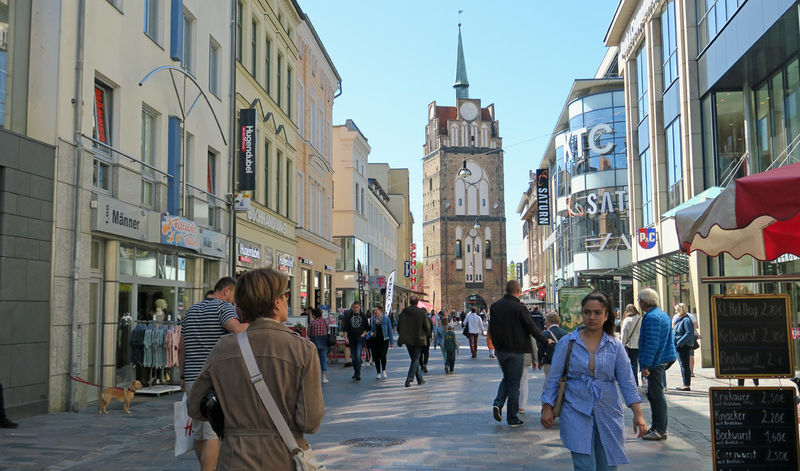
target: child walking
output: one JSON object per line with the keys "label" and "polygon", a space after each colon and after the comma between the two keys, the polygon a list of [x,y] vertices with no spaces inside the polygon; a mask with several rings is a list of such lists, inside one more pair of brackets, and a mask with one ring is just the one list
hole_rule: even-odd
{"label": "child walking", "polygon": [[446,333],[444,335],[444,339],[442,351],[444,356],[445,366],[445,374],[452,374],[454,369],[455,359],[459,349],[459,343],[455,334],[453,325],[448,325]]}

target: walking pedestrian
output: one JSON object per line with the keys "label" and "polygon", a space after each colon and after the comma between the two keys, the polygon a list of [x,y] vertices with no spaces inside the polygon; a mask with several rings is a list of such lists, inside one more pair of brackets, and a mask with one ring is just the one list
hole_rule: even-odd
{"label": "walking pedestrian", "polygon": [[345,312],[344,316],[345,342],[349,346],[354,373],[352,378],[357,381],[361,381],[361,372],[362,354],[365,342],[365,338],[369,329],[368,317],[361,311],[361,304],[357,301],[352,304],[350,309]]}
{"label": "walking pedestrian", "polygon": [[632,304],[628,304],[625,308],[624,317],[622,324],[621,335],[621,341],[625,349],[631,363],[634,379],[638,387],[639,381],[638,347],[641,325],[642,317],[636,307]]}
{"label": "walking pedestrian", "polygon": [[477,358],[478,342],[478,338],[483,332],[483,325],[481,320],[476,311],[476,308],[472,308],[463,321],[465,328],[465,332],[469,340],[469,342],[472,358]]}
{"label": "walking pedestrian", "polygon": [[546,428],[552,428],[554,421],[553,407],[556,401],[559,380],[567,369],[567,380],[560,417],[560,435],[562,442],[571,452],[574,470],[610,470],[619,465],[629,463],[624,451],[625,434],[624,429],[624,416],[618,388],[626,405],[633,410],[633,430],[639,437],[645,434],[646,425],[641,409],[641,397],[635,384],[627,356],[621,342],[615,337],[615,323],[610,297],[602,292],[592,292],[582,299],[582,317],[584,326],[562,339],[556,348],[551,371],[541,396],[542,404],[541,423]]}
{"label": "walking pedestrian", "polygon": [[425,319],[428,334],[424,345],[420,355],[420,367],[423,373],[428,373],[428,369],[427,366],[429,361],[430,351],[430,346],[433,334],[433,328],[434,324],[432,320],[432,315],[433,311],[431,311],[431,315],[426,314]]}
{"label": "walking pedestrian", "polygon": [[372,355],[375,365],[377,373],[377,379],[388,377],[386,371],[386,365],[388,349],[394,344],[393,337],[393,331],[390,319],[382,311],[378,306],[373,309],[373,314],[370,320],[370,333],[368,334],[371,340]]}
{"label": "walking pedestrian", "polygon": [[690,352],[689,363],[690,373],[691,377],[694,377],[695,359],[695,351],[700,347],[698,342],[701,338],[701,335],[699,331],[699,325],[696,317],[690,310],[689,306],[686,305],[687,315],[691,320],[693,324],[694,328],[695,345]]}
{"label": "walking pedestrian", "polygon": [[441,347],[446,329],[447,321],[446,316],[444,312],[440,311],[437,316],[434,322],[434,338],[433,345],[434,349]]}
{"label": "walking pedestrian", "polygon": [[[528,380],[529,370],[535,371],[539,366],[538,360],[539,356],[537,342],[532,338],[531,340],[532,352],[523,354],[523,365],[522,374],[520,380],[519,406],[518,411],[520,413],[525,413],[527,406],[527,402],[529,387]],[[487,334],[487,339],[490,337]]]}
{"label": "walking pedestrian", "polygon": [[327,360],[329,347],[328,344],[328,335],[329,329],[327,320],[322,317],[322,310],[316,306],[312,311],[313,320],[309,323],[309,337],[316,347],[320,365],[322,380],[323,385],[328,383],[327,374]]}
{"label": "walking pedestrian", "polygon": [[511,280],[506,284],[506,293],[503,298],[491,304],[489,330],[496,348],[496,356],[503,374],[493,405],[493,416],[499,423],[502,419],[502,409],[507,401],[508,405],[506,416],[508,425],[512,427],[517,427],[523,425],[523,421],[518,418],[520,383],[523,367],[523,354],[532,352],[531,336],[546,343],[553,343],[544,338],[540,330],[535,326],[527,309],[518,299],[521,293],[519,281]]}
{"label": "walking pedestrian", "polygon": [[[302,449],[309,449],[309,444],[303,437],[303,433],[316,433],[324,415],[324,403],[321,389],[319,364],[314,346],[287,328],[284,323],[288,318],[288,299],[290,294],[287,276],[273,269],[255,269],[247,272],[240,277],[235,290],[235,299],[250,327],[246,334],[260,375],[282,416]],[[219,470],[260,469],[281,470],[294,469],[292,462],[293,451],[288,449],[259,396],[246,366],[237,336],[227,335],[219,339],[212,351],[189,396],[188,411],[193,420],[202,419],[201,405],[210,391],[214,390],[224,412],[225,433],[220,455]]]}
{"label": "walking pedestrian", "polygon": [[658,308],[658,295],[653,289],[645,288],[638,293],[637,300],[643,316],[640,329],[639,346],[639,361],[642,377],[647,380],[647,396],[651,405],[652,423],[651,428],[642,438],[646,440],[663,440],[667,439],[668,410],[664,392],[666,381],[665,371],[675,360],[677,355],[674,344],[674,335],[670,325],[670,319],[664,311]]}
{"label": "walking pedestrian", "polygon": [[18,424],[10,420],[7,416],[5,411],[3,391],[2,384],[0,384],[0,428],[6,428],[10,429],[17,428]]}
{"label": "walking pedestrian", "polygon": [[673,331],[678,359],[681,369],[683,385],[675,388],[675,390],[682,391],[691,391],[691,371],[689,363],[690,353],[693,351],[695,343],[694,330],[694,325],[688,315],[685,303],[679,303],[674,308]]}
{"label": "walking pedestrian", "polygon": [[458,354],[460,345],[455,334],[453,325],[447,325],[442,348],[445,364],[445,374],[453,374],[454,370],[455,360]]}
{"label": "walking pedestrian", "polygon": [[554,343],[546,345],[544,354],[541,355],[542,367],[545,377],[545,381],[547,380],[553,359],[556,346],[560,339],[569,334],[567,331],[560,327],[561,320],[559,314],[554,311],[549,313],[545,317],[545,331],[543,331],[543,335],[547,338],[554,341]]}
{"label": "walking pedestrian", "polygon": [[399,317],[398,322],[398,338],[397,345],[400,346],[406,345],[411,360],[409,369],[405,383],[405,387],[410,387],[412,381],[416,378],[418,385],[426,384],[423,377],[419,359],[423,349],[431,335],[430,325],[425,310],[417,306],[419,300],[417,296],[413,295],[409,299],[410,305],[404,308]]}
{"label": "walking pedestrian", "polygon": [[[181,320],[181,339],[179,345],[179,362],[182,386],[188,396],[192,395],[192,389],[210,353],[221,337],[230,332],[236,334],[246,330],[249,325],[240,322],[233,304],[236,281],[229,277],[224,277],[215,284],[213,296],[191,306]],[[219,438],[208,423],[200,415],[194,423],[195,431],[194,449],[203,471],[210,471],[216,469],[220,448]]]}

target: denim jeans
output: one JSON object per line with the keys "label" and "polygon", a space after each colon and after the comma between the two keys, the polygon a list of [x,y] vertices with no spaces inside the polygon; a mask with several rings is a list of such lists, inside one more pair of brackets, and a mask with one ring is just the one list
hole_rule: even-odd
{"label": "denim jeans", "polygon": [[406,345],[411,361],[411,362],[407,376],[407,381],[410,382],[416,378],[417,382],[420,383],[423,381],[423,377],[422,372],[419,361],[420,356],[424,347],[422,346]]}
{"label": "denim jeans", "polygon": [[327,344],[327,336],[311,336],[310,339],[315,344],[317,351],[319,359],[321,371],[323,374],[327,372],[327,357],[329,348]]}
{"label": "denim jeans", "polygon": [[500,383],[498,388],[497,395],[494,401],[494,405],[502,409],[507,401],[507,421],[510,425],[519,421],[518,416],[520,388],[520,383],[523,370],[523,354],[504,351],[496,350],[496,357],[503,373],[503,378]]}
{"label": "denim jeans", "polygon": [[361,368],[362,360],[361,358],[364,345],[364,338],[359,336],[355,338],[349,338],[349,345],[351,356],[351,360],[354,371],[354,376],[359,379],[361,375]]}
{"label": "denim jeans", "polygon": [[691,372],[689,363],[690,353],[692,350],[692,346],[688,346],[684,347],[676,347],[677,353],[682,375],[683,386],[691,386]]}
{"label": "denim jeans", "polygon": [[628,357],[631,363],[632,368],[635,381],[638,387],[639,383],[639,376],[638,353],[638,349],[625,347]]}
{"label": "denim jeans", "polygon": [[592,454],[588,455],[571,452],[573,462],[574,470],[579,471],[615,471],[617,467],[608,465],[596,423],[594,425]]}
{"label": "denim jeans", "polygon": [[648,382],[647,395],[651,405],[652,423],[652,428],[662,434],[666,433],[668,421],[668,416],[667,405],[664,393],[664,389],[666,381],[664,364],[651,368],[647,381]]}
{"label": "denim jeans", "polygon": [[456,357],[456,350],[454,349],[452,350],[444,350],[445,364],[445,368],[448,368],[451,372],[453,371]]}

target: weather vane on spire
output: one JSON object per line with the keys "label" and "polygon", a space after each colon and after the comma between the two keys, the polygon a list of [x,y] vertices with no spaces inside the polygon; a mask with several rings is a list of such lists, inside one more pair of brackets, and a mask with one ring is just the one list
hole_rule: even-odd
{"label": "weather vane on spire", "polygon": [[461,15],[463,12],[463,10],[459,10],[458,12],[459,18],[458,26],[460,30],[461,27]]}

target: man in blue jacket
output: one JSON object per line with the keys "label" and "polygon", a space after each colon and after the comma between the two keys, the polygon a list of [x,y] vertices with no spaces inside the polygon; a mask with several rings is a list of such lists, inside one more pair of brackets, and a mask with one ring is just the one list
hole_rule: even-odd
{"label": "man in blue jacket", "polygon": [[658,295],[653,289],[647,288],[640,291],[638,295],[638,302],[644,317],[641,323],[639,342],[639,363],[641,368],[642,376],[647,379],[647,396],[651,404],[652,422],[652,427],[642,438],[646,440],[665,440],[667,436],[667,405],[664,392],[666,382],[665,371],[675,360],[677,355],[674,344],[674,337],[670,319],[664,311],[658,308]]}

